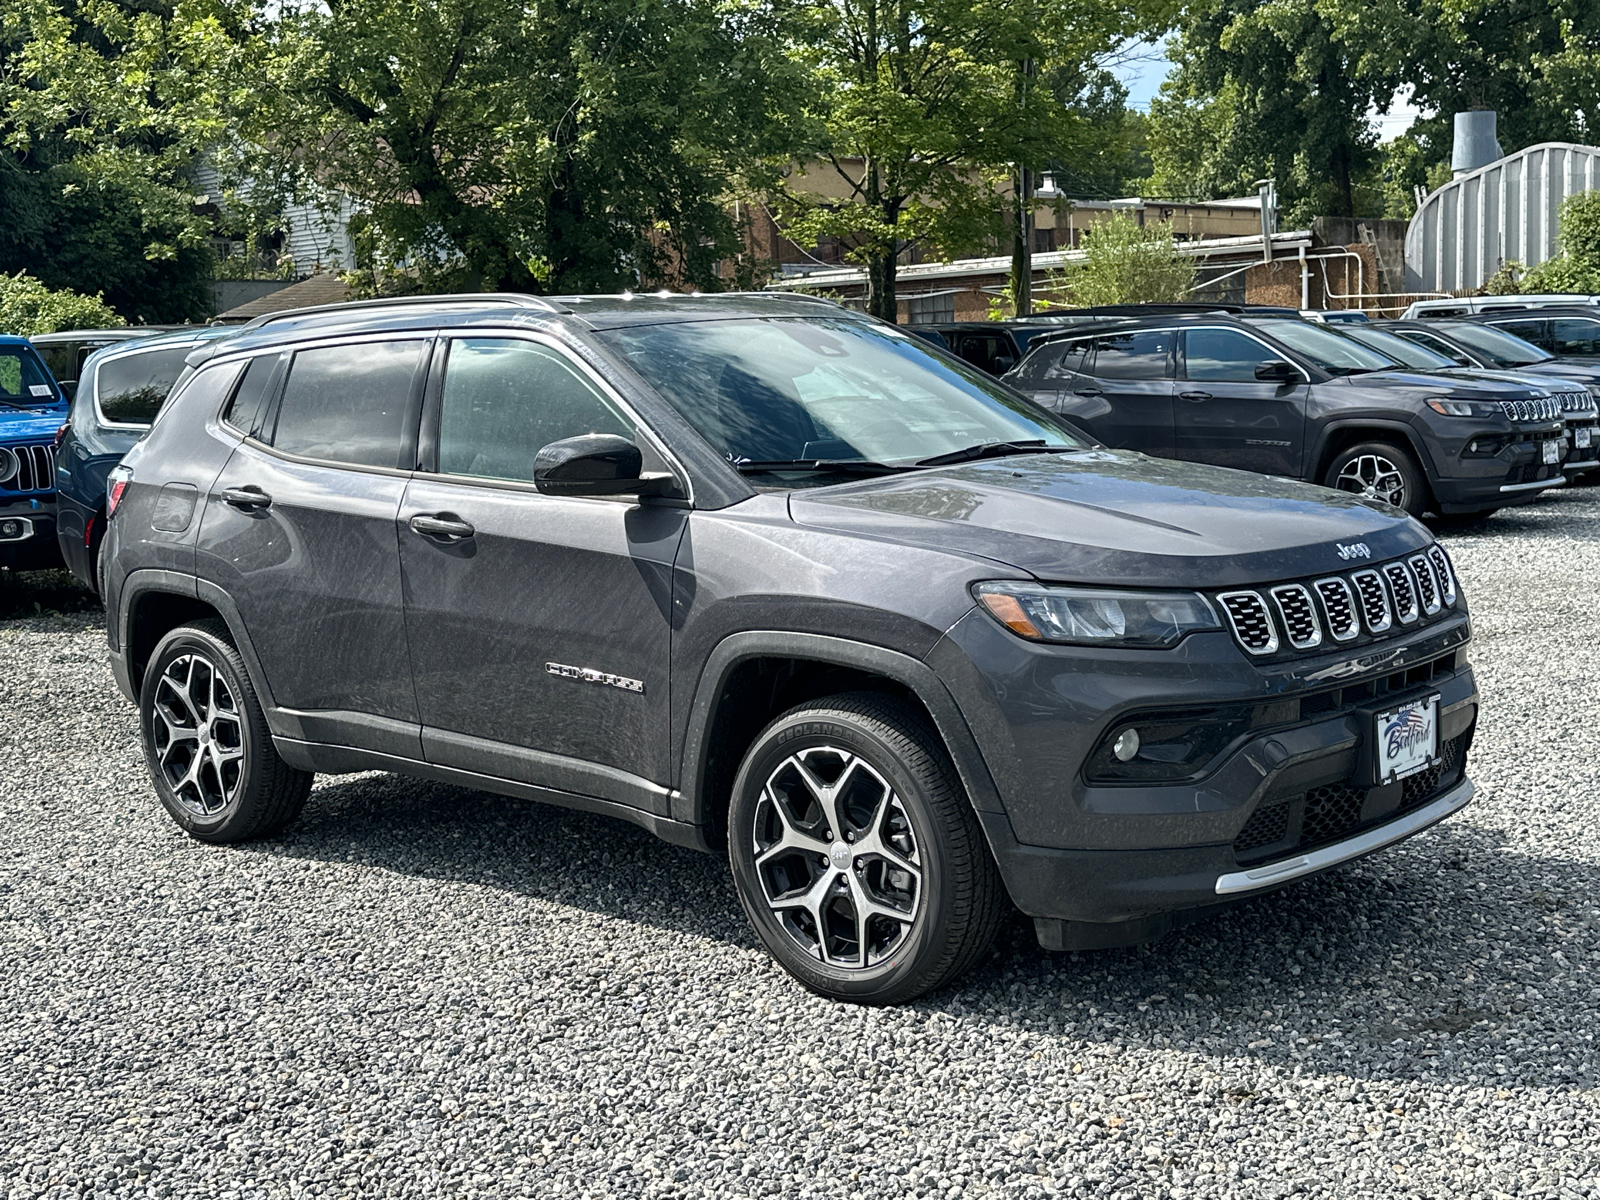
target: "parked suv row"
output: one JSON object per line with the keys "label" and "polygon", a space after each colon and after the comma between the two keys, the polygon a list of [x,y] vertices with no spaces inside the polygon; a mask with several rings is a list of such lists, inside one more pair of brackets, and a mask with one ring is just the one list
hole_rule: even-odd
{"label": "parked suv row", "polygon": [[803,984],[826,995],[872,1002],[902,1001],[952,980],[983,953],[1010,904],[1029,915],[1046,947],[1091,947],[1149,939],[1196,914],[1381,849],[1459,810],[1473,795],[1465,767],[1478,713],[1466,604],[1448,557],[1424,527],[1394,508],[1314,487],[1110,449],[905,331],[819,301],[764,295],[420,301],[288,320],[200,348],[147,434],[111,474],[103,579],[112,669],[138,715],[154,791],[193,837],[227,843],[282,829],[307,801],[313,772],[394,771],[619,816],[678,843],[727,853],[740,901],[766,948]]}
{"label": "parked suv row", "polygon": [[1315,482],[1392,504],[1410,513],[1477,516],[1532,499],[1542,489],[1561,484],[1566,445],[1561,402],[1545,387],[1520,380],[1412,372],[1340,332],[1299,319],[1215,314],[1150,317],[1083,327],[1035,341],[1029,355],[1005,379],[1052,412],[1063,414],[1110,446]]}

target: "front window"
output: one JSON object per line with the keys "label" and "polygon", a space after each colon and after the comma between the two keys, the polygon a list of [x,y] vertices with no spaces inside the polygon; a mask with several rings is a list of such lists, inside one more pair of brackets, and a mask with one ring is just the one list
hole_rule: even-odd
{"label": "front window", "polygon": [[1600,354],[1600,320],[1582,317],[1572,318],[1553,318],[1550,322],[1550,338],[1552,350],[1558,355],[1568,355],[1592,357]]}
{"label": "front window", "polygon": [[49,405],[56,402],[57,392],[42,362],[29,346],[16,344],[0,346],[0,402],[7,406],[28,405]]}
{"label": "front window", "polygon": [[1490,326],[1462,321],[1444,326],[1441,332],[1487,357],[1496,368],[1512,368],[1552,360],[1552,355],[1527,341]]}
{"label": "front window", "polygon": [[1256,368],[1269,363],[1283,361],[1282,356],[1256,339],[1233,329],[1223,328],[1202,328],[1185,331],[1185,371],[1187,379],[1194,381],[1237,382],[1256,382]]}
{"label": "front window", "polygon": [[1455,361],[1422,345],[1383,330],[1360,328],[1349,328],[1341,331],[1345,335],[1409,368],[1432,371],[1452,368],[1458,365]]}
{"label": "front window", "polygon": [[1321,369],[1333,375],[1346,375],[1393,369],[1397,364],[1394,360],[1343,335],[1301,320],[1277,320],[1250,322],[1269,329],[1271,336],[1300,354]]}
{"label": "front window", "polygon": [[602,338],[667,399],[701,435],[736,465],[812,462],[910,464],[992,443],[1030,443],[1044,448],[1073,449],[1085,445],[1066,426],[990,378],[931,350],[923,341],[886,327],[848,318],[754,318],[643,325],[607,331]]}

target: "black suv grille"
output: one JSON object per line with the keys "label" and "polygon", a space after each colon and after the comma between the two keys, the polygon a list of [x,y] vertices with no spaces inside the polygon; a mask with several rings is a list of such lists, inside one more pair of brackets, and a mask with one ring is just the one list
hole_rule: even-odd
{"label": "black suv grille", "polygon": [[1337,642],[1351,642],[1362,636],[1377,637],[1398,628],[1441,616],[1457,602],[1457,586],[1446,554],[1436,543],[1423,553],[1308,583],[1284,583],[1258,591],[1246,590],[1221,593],[1216,597],[1239,644],[1253,656],[1269,656],[1284,650],[1307,653],[1324,645],[1328,637]]}
{"label": "black suv grille", "polygon": [[1369,794],[1368,789],[1348,781],[1314,787],[1303,794],[1269,801],[1257,808],[1234,841],[1233,848],[1240,862],[1307,851],[1348,837],[1369,826],[1378,825],[1424,806],[1462,778],[1471,734],[1470,730],[1442,744],[1438,763],[1403,780],[1400,805],[1365,823],[1360,816]]}
{"label": "black suv grille", "polygon": [[8,456],[0,456],[0,471],[8,472],[0,480],[0,490],[15,492],[49,491],[54,487],[55,454],[53,446],[46,445],[8,447],[16,458],[14,468],[7,460]]}

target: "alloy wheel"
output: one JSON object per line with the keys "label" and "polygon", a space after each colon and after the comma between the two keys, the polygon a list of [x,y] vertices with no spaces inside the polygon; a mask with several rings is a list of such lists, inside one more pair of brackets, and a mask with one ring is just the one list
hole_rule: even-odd
{"label": "alloy wheel", "polygon": [[158,768],[178,801],[196,817],[213,819],[237,799],[245,777],[245,752],[242,721],[237,698],[216,665],[200,653],[188,653],[173,659],[163,670],[154,695],[152,730]]}
{"label": "alloy wheel", "polygon": [[923,868],[912,827],[902,802],[885,778],[862,758],[845,749],[825,746],[803,749],[785,759],[768,778],[757,803],[753,833],[755,867],[765,902],[789,937],[810,957],[835,968],[865,969],[881,963],[905,943],[922,909]]}
{"label": "alloy wheel", "polygon": [[1382,500],[1396,507],[1404,507],[1406,499],[1406,481],[1403,473],[1395,463],[1382,455],[1366,453],[1351,458],[1343,464],[1335,482],[1336,488],[1370,499]]}

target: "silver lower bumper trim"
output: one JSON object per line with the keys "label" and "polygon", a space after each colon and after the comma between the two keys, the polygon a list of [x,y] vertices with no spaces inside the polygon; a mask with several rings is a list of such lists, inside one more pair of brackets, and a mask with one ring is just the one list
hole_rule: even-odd
{"label": "silver lower bumper trim", "polygon": [[19,527],[16,533],[9,535],[0,534],[0,542],[16,542],[26,540],[34,534],[34,526],[31,519],[24,517],[8,517],[0,516],[0,524],[16,523]]}
{"label": "silver lower bumper trim", "polygon": [[1354,837],[1299,856],[1220,876],[1216,881],[1215,890],[1218,895],[1236,894],[1270,886],[1324,869],[1367,854],[1403,839],[1451,815],[1465,806],[1473,797],[1476,788],[1472,782],[1465,779],[1443,796],[1422,808]]}
{"label": "silver lower bumper trim", "polygon": [[1560,486],[1566,482],[1564,478],[1557,477],[1552,479],[1533,481],[1517,484],[1502,485],[1498,490],[1502,493],[1513,493]]}

